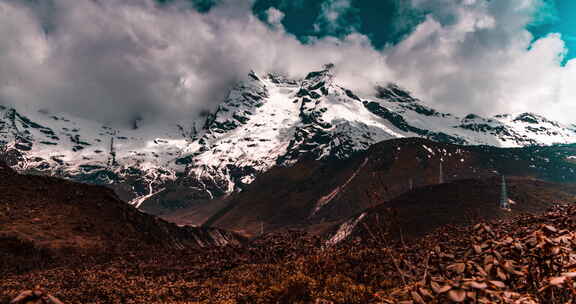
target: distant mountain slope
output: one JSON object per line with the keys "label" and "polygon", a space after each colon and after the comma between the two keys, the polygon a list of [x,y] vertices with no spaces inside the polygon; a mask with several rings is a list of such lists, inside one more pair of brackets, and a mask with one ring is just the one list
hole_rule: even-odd
{"label": "distant mountain slope", "polygon": [[[198,249],[204,247],[224,245],[243,241],[237,235],[217,229],[180,227],[141,212],[119,200],[111,190],[103,187],[80,184],[49,177],[21,175],[0,163],[0,259],[8,263],[12,261],[6,255],[16,258],[23,258],[22,262],[27,264],[26,257],[32,258],[37,252],[46,252],[50,255],[83,254],[96,255],[108,254],[131,250],[166,249]],[[8,267],[15,267],[18,265],[0,265]]]}
{"label": "distant mountain slope", "polygon": [[[576,145],[570,145],[549,147],[499,148],[484,146],[463,146],[439,143],[419,138],[389,140],[375,145],[366,152],[348,160],[325,162],[305,160],[290,167],[277,167],[261,175],[258,180],[241,192],[230,197],[219,211],[209,210],[213,216],[205,223],[251,235],[257,235],[263,227],[266,232],[289,227],[316,225],[345,219],[358,214],[364,210],[391,200],[408,191],[426,186],[466,179],[488,178],[502,175],[544,180],[553,183],[576,183],[576,164],[572,163],[570,156],[576,155]],[[186,213],[202,212],[196,208],[181,210],[165,217],[186,224]],[[495,194],[500,190],[494,189]]]}
{"label": "distant mountain slope", "polygon": [[413,238],[423,236],[438,228],[449,224],[454,225],[471,225],[483,220],[490,220],[513,217],[525,213],[540,214],[556,204],[564,205],[576,202],[576,187],[522,178],[506,178],[508,196],[511,201],[511,211],[502,210],[499,205],[500,199],[501,179],[496,177],[485,179],[469,179],[419,188],[404,194],[390,201],[365,211],[350,218],[329,234],[330,238],[329,243],[334,244],[344,239],[358,237],[370,240],[376,234],[386,232],[394,238]]}
{"label": "distant mountain slope", "polygon": [[347,159],[381,141],[398,138],[419,137],[445,143],[507,147],[576,143],[576,127],[555,122],[534,114],[527,113],[516,116],[504,115],[486,118],[471,114],[463,118],[434,110],[408,92],[393,84],[377,87],[373,96],[360,96],[339,84],[330,69],[310,73],[303,79],[291,79],[275,74],[259,75],[251,72],[243,82],[235,86],[215,111],[198,121],[151,123],[135,118],[130,127],[119,128],[61,114],[53,114],[37,109],[0,107],[0,143],[11,165],[18,170],[41,172],[83,182],[111,185],[121,197],[136,206],[146,208],[144,204],[148,200],[171,191],[187,191],[186,199],[176,201],[159,198],[166,209],[176,209],[223,196],[243,189],[259,175],[275,166],[289,166],[304,158],[327,161]]}

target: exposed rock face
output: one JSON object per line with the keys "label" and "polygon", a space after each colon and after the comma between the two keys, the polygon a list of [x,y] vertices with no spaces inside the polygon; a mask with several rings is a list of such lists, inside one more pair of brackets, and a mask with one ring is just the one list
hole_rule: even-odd
{"label": "exposed rock face", "polygon": [[[351,90],[340,86],[330,69],[310,73],[303,79],[291,79],[277,74],[261,75],[250,73],[245,81],[235,86],[217,109],[202,120],[150,125],[140,119],[125,128],[113,127],[74,117],[27,109],[17,109],[0,106],[0,142],[3,158],[14,168],[21,171],[59,176],[82,182],[111,186],[121,198],[144,210],[158,214],[240,191],[253,182],[258,175],[276,166],[291,166],[300,159],[345,160],[383,140],[406,137],[420,137],[444,143],[514,147],[576,142],[576,127],[561,124],[528,112],[518,116],[502,115],[486,118],[471,114],[463,118],[434,110],[398,86],[392,84],[376,88],[374,96],[360,96]],[[179,201],[165,198],[184,191],[187,199]]]}

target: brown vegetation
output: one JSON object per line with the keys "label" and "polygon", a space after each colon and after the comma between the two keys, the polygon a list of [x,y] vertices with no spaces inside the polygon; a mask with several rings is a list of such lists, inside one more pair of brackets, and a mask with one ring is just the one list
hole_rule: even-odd
{"label": "brown vegetation", "polygon": [[[0,288],[6,295],[16,295],[20,291],[39,284],[67,303],[446,303],[450,302],[505,303],[568,303],[574,296],[576,233],[576,206],[556,207],[541,216],[523,215],[511,220],[483,223],[468,227],[444,227],[416,242],[388,242],[386,229],[381,229],[371,240],[346,242],[336,247],[323,248],[321,239],[294,231],[257,239],[247,246],[215,248],[201,252],[173,251],[126,252],[92,262],[81,261],[81,257],[71,257],[69,264],[37,265],[19,274],[2,269]],[[29,264],[38,262],[30,259]]]}
{"label": "brown vegetation", "polygon": [[[241,192],[227,197],[225,202],[219,202],[220,211],[198,206],[163,215],[169,220],[184,224],[198,224],[208,214],[212,215],[206,225],[241,233],[250,237],[259,235],[262,222],[266,232],[275,232],[290,228],[299,228],[344,220],[380,203],[393,200],[413,189],[422,188],[439,184],[441,170],[443,184],[469,179],[480,179],[499,178],[501,174],[506,176],[540,180],[555,184],[576,183],[576,164],[566,162],[567,155],[576,155],[576,145],[552,147],[531,147],[506,149],[484,146],[464,146],[439,143],[417,138],[404,138],[381,142],[346,161],[327,161],[301,160],[293,166],[274,168],[262,174]],[[489,189],[498,199],[499,188]],[[321,208],[315,209],[325,198],[329,198]],[[482,192],[481,198],[488,197]],[[375,201],[374,196],[378,197],[379,202]]]}
{"label": "brown vegetation", "polygon": [[[7,303],[21,292],[39,286],[65,303],[368,303],[571,303],[576,293],[573,279],[576,275],[576,206],[557,206],[541,215],[514,214],[513,218],[498,219],[469,226],[443,226],[421,238],[406,239],[393,237],[397,228],[394,221],[366,222],[369,232],[332,247],[327,247],[324,239],[298,231],[264,235],[248,243],[237,242],[230,246],[201,248],[185,241],[192,237],[191,230],[182,229],[138,212],[115,198],[111,192],[102,188],[75,184],[49,178],[18,175],[4,167],[0,168],[0,303]],[[512,181],[509,187],[536,187],[546,197],[551,195],[550,189],[537,182],[528,185]],[[438,192],[451,185],[440,185]],[[538,197],[528,196],[527,201]]]}
{"label": "brown vegetation", "polygon": [[420,237],[444,225],[473,225],[480,221],[510,218],[527,213],[534,214],[541,214],[556,204],[569,204],[576,201],[576,193],[573,187],[563,184],[552,183],[531,179],[512,177],[506,178],[508,189],[508,197],[513,201],[511,210],[504,210],[500,208],[499,201],[500,197],[501,177],[482,179],[468,179],[417,188],[390,201],[380,202],[375,198],[375,207],[364,211],[365,217],[353,232],[352,236],[370,236],[369,228],[378,226],[382,223],[393,223],[392,236],[396,238],[402,237],[407,238]]}

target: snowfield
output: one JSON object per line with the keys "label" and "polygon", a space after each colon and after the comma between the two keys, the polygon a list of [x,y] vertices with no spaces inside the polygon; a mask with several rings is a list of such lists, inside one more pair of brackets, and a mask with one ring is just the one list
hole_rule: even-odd
{"label": "snowfield", "polygon": [[185,178],[190,189],[195,189],[202,197],[213,198],[235,191],[254,181],[257,175],[277,165],[289,166],[305,155],[320,159],[345,159],[357,152],[368,149],[372,144],[389,139],[405,137],[421,137],[447,143],[507,147],[576,143],[576,127],[564,125],[534,114],[502,115],[486,118],[471,114],[463,118],[447,113],[440,113],[395,85],[378,88],[374,96],[357,96],[351,90],[341,87],[329,70],[310,73],[305,79],[293,80],[276,74],[260,75],[251,72],[246,81],[235,86],[216,111],[199,121],[169,122],[162,124],[149,124],[145,121],[135,121],[132,128],[119,128],[80,118],[33,109],[0,106],[0,142],[9,152],[12,166],[21,171],[37,171],[83,181],[101,184],[125,183],[131,185],[133,193],[131,203],[138,206],[148,198],[163,190],[167,182]]}

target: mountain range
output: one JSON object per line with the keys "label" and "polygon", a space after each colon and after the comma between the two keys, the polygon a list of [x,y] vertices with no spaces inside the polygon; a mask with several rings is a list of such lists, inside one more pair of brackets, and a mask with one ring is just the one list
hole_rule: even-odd
{"label": "mountain range", "polygon": [[[464,302],[467,297],[489,303],[538,297],[541,303],[569,301],[573,285],[559,286],[573,277],[574,227],[576,192],[576,126],[561,124],[535,114],[503,115],[487,118],[472,114],[462,117],[435,110],[394,84],[376,87],[373,96],[361,96],[338,84],[330,69],[310,73],[303,79],[292,79],[276,74],[259,75],[253,72],[231,90],[225,100],[199,120],[161,124],[135,118],[127,128],[33,108],[0,106],[0,277],[0,287],[6,295],[15,296],[22,290],[39,284],[60,298],[83,303],[333,303]],[[512,208],[500,207],[505,200]],[[11,301],[3,294],[0,302]]]}
{"label": "mountain range", "polygon": [[120,198],[141,209],[154,214],[164,214],[176,210],[195,206],[245,190],[260,176],[274,168],[289,168],[304,160],[326,162],[349,162],[378,142],[394,139],[416,137],[446,144],[501,147],[537,147],[576,142],[576,126],[562,124],[535,114],[501,115],[487,118],[472,114],[463,117],[435,110],[395,84],[377,86],[371,96],[361,96],[339,85],[330,68],[309,73],[304,79],[291,79],[278,74],[259,75],[252,71],[244,81],[236,85],[214,111],[195,121],[160,124],[135,119],[130,126],[122,128],[64,114],[54,114],[45,110],[0,106],[0,140],[3,158],[17,171],[63,177],[76,181],[112,187]]}

